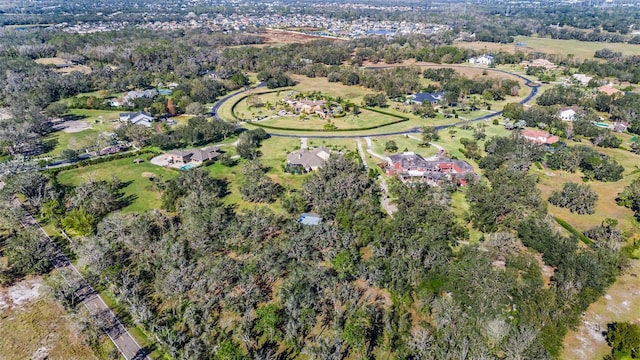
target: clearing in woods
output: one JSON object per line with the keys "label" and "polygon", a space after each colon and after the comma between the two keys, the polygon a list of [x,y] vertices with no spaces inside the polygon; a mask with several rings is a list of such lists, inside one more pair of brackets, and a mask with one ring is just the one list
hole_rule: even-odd
{"label": "clearing in woods", "polygon": [[[593,59],[596,50],[606,48],[616,52],[622,52],[625,56],[636,55],[640,55],[640,45],[634,44],[614,43],[587,42],[575,40],[566,40],[532,37],[516,36],[514,42],[510,44],[504,44],[485,42],[455,42],[456,46],[483,52],[497,52],[502,51],[512,53],[519,51],[526,53],[534,53],[534,52],[559,55],[564,57],[572,53],[576,59]],[[519,43],[523,43],[523,46],[515,46]]]}
{"label": "clearing in woods", "polygon": [[564,340],[564,347],[560,358],[580,360],[601,359],[611,351],[602,334],[607,328],[607,323],[625,321],[640,323],[640,284],[638,280],[640,273],[640,261],[632,260],[625,274],[619,277],[603,297],[589,306],[578,329],[569,332]]}
{"label": "clearing in woods", "polygon": [[0,287],[0,357],[7,360],[36,359],[98,359],[93,350],[81,340],[82,336],[70,317],[59,304],[43,295],[42,284],[42,279],[38,277],[19,282],[9,287]]}

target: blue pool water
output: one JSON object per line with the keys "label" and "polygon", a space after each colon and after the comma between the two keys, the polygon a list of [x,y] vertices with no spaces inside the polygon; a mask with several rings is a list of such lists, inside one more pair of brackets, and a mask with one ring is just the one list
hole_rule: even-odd
{"label": "blue pool water", "polygon": [[609,124],[600,122],[594,122],[593,124],[596,126],[604,128],[609,128],[610,126]]}
{"label": "blue pool water", "polygon": [[186,164],[180,167],[179,169],[184,171],[187,170],[191,169],[197,166],[196,164],[193,164],[189,163],[191,164]]}

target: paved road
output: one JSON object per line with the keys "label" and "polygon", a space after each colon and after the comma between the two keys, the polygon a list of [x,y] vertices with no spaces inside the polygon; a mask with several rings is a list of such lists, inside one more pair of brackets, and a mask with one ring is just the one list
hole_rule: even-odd
{"label": "paved road", "polygon": [[245,89],[239,92],[228,94],[221,98],[212,106],[211,111],[211,116],[218,120],[221,120],[218,115],[218,111],[221,105],[222,105],[231,98],[237,95],[258,88],[263,87],[267,84],[264,82],[260,82],[254,86],[245,88]]}
{"label": "paved road", "polygon": [[[341,138],[358,138],[364,136],[374,137],[400,135],[421,132],[421,127],[415,127],[410,129],[400,131],[379,133],[362,135],[363,134],[343,134],[329,135],[307,134],[289,134],[272,132],[268,129],[265,129],[271,136],[296,138],[304,137],[309,138],[320,138],[324,139]],[[517,77],[524,81],[526,86],[530,88],[530,92],[524,99],[519,102],[521,105],[525,105],[537,95],[540,85],[533,82],[527,78],[519,74],[497,69],[488,69],[488,70],[502,73]],[[487,120],[498,116],[502,114],[502,111],[499,111],[469,120],[471,122],[477,122]],[[452,124],[433,126],[438,131],[461,125],[468,121],[460,121]],[[216,111],[223,102],[236,95],[235,93],[221,98],[219,102],[214,105]],[[452,67],[469,68],[468,66],[460,65],[447,65],[447,67]],[[385,67],[373,67],[376,69],[380,69]]]}
{"label": "paved road", "polygon": [[23,215],[21,220],[22,224],[25,228],[32,227],[36,227],[42,231],[43,235],[54,245],[55,251],[52,257],[52,264],[62,276],[67,284],[71,287],[75,289],[75,294],[87,309],[96,322],[112,341],[126,360],[137,359],[135,360],[149,359],[146,349],[142,348],[131,335],[117,317],[106,304],[95,290],[89,285],[76,268],[64,254],[53,240],[49,237],[36,220],[24,207],[19,200],[15,199],[14,205],[18,211],[22,211]]}

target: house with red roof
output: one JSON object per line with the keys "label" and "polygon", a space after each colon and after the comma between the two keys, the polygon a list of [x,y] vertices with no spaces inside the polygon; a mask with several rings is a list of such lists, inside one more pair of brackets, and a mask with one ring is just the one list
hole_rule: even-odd
{"label": "house with red roof", "polygon": [[521,136],[525,139],[532,142],[539,144],[545,144],[549,145],[557,142],[561,139],[558,136],[552,135],[547,132],[543,130],[535,129],[526,129],[522,131]]}

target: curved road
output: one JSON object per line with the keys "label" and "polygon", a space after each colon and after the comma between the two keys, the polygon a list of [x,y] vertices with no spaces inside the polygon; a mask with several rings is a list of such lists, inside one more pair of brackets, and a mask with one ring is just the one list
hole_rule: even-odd
{"label": "curved road", "polygon": [[218,111],[221,105],[227,101],[231,98],[237,95],[257,88],[264,87],[266,83],[264,82],[260,82],[254,86],[248,87],[243,90],[239,92],[228,94],[219,99],[212,107],[210,112],[211,116],[217,120],[222,120],[218,115]]}
{"label": "curved road", "polygon": [[[297,134],[273,133],[266,129],[269,135],[273,136],[295,138],[305,137],[306,138],[322,138],[326,139],[337,138],[355,138],[367,136],[368,137],[400,135],[410,133],[421,133],[421,127],[415,127],[410,129],[399,131],[370,134],[356,134],[334,135]],[[488,70],[502,73],[517,77],[525,82],[525,85],[531,89],[530,93],[523,99],[519,103],[524,106],[536,96],[540,85],[519,74],[497,69],[488,69]],[[237,93],[230,94],[223,97],[212,106],[211,115],[216,119],[221,120],[218,116],[217,112],[221,105],[235,95],[266,85],[262,82],[254,86]],[[489,114],[470,120],[472,122],[477,122],[487,120],[502,114],[502,110]],[[433,126],[438,131],[452,127],[458,126],[466,123],[466,120],[451,124]],[[445,67],[450,67],[469,68],[469,66],[459,65],[448,65]],[[365,67],[365,69],[378,69],[391,68],[392,66],[387,67]]]}

